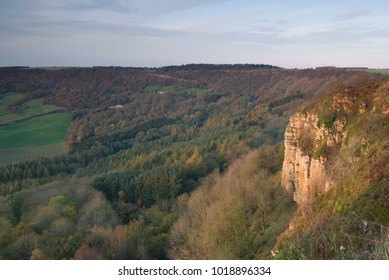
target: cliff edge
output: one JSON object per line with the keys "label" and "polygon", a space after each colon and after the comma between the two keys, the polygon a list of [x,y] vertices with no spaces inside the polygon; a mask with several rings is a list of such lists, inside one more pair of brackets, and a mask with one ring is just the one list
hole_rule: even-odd
{"label": "cliff edge", "polygon": [[382,81],[375,83],[368,83],[334,89],[318,101],[291,117],[285,133],[285,147],[282,174],[282,185],[294,198],[299,207],[287,230],[278,239],[278,243],[273,252],[276,258],[285,259],[387,259],[389,255],[389,102],[389,81]]}
{"label": "cliff edge", "polygon": [[[356,135],[352,144],[349,139],[356,130],[360,130],[361,122],[366,115],[366,123],[371,119],[369,115],[387,115],[389,111],[389,81],[369,85],[340,88],[333,91],[317,104],[305,109],[301,112],[292,116],[286,130],[284,140],[285,150],[282,173],[282,186],[294,196],[294,200],[301,206],[312,203],[316,197],[330,190],[334,184],[333,179],[329,174],[328,169],[336,162],[337,155],[344,146],[355,145],[350,149],[359,149],[363,151],[363,147],[357,147],[356,142],[362,144],[371,142],[370,135]],[[361,152],[354,151],[349,160],[350,164],[361,156]],[[384,137],[388,135],[383,131]]]}

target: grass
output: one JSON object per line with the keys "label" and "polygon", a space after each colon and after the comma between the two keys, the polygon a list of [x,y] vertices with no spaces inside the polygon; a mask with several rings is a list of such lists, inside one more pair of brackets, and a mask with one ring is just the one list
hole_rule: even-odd
{"label": "grass", "polygon": [[3,96],[0,100],[0,106],[7,106],[12,104],[23,98],[25,95],[26,94],[18,93],[9,93]]}
{"label": "grass", "polygon": [[7,106],[11,105],[21,98],[19,95],[15,96],[11,95],[13,96],[8,96],[0,100],[1,104],[5,104],[0,107],[0,125],[8,124],[16,121],[20,121],[28,119],[38,115],[46,114],[57,111],[62,110],[64,108],[53,105],[43,105],[43,98],[31,100],[25,103],[19,108],[18,112],[13,113],[8,110]]}
{"label": "grass", "polygon": [[145,92],[152,93],[163,92],[171,94],[186,94],[184,93],[193,94],[205,94],[209,92],[209,90],[207,89],[195,88],[191,88],[180,86],[165,86],[157,85],[153,85],[145,88]]}
{"label": "grass", "polygon": [[13,104],[18,101],[24,97],[24,94],[18,93],[14,94],[7,94],[2,98],[0,98],[0,117],[9,113],[7,109],[8,106]]}
{"label": "grass", "polygon": [[[0,98],[0,165],[8,164],[18,160],[23,160],[35,158],[42,156],[50,156],[59,155],[67,152],[67,146],[64,140],[67,130],[72,118],[70,114],[62,112],[64,108],[53,105],[49,105],[43,104],[43,98],[30,100],[21,104],[16,104],[26,95],[21,93],[9,93]],[[8,107],[15,105],[12,111]]]}
{"label": "grass", "polygon": [[0,149],[13,148],[35,145],[39,146],[62,142],[66,134],[67,129],[71,121],[71,115],[67,113],[55,113],[57,114],[52,114],[36,117],[22,122],[10,124],[6,126],[0,127]]}
{"label": "grass", "polygon": [[67,113],[57,112],[64,108],[53,105],[47,105],[43,104],[43,98],[35,99],[19,104],[16,112],[12,112],[8,109],[26,95],[19,93],[10,93],[0,98],[0,164],[5,164],[10,163],[16,160],[21,160],[43,156],[51,156],[65,153],[67,149],[64,139],[66,135],[67,129],[71,121],[71,115]]}
{"label": "grass", "polygon": [[377,73],[382,74],[389,75],[389,69],[368,69],[370,70],[366,70],[370,73]]}

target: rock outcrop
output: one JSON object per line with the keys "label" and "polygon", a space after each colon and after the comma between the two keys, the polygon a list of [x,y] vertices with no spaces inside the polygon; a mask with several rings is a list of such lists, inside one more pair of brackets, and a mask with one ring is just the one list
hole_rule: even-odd
{"label": "rock outcrop", "polygon": [[326,173],[326,166],[327,158],[323,156],[314,157],[312,153],[312,149],[318,149],[317,144],[325,138],[331,147],[343,139],[342,124],[338,124],[337,133],[333,134],[327,129],[317,127],[318,119],[317,115],[311,114],[305,114],[299,113],[290,118],[290,122],[285,133],[285,153],[283,165],[282,180],[282,185],[286,188],[288,192],[293,193],[294,199],[300,206],[310,202],[317,195],[326,191],[331,187],[331,182]]}
{"label": "rock outcrop", "polygon": [[353,116],[364,114],[369,110],[374,111],[378,109],[384,114],[389,114],[388,104],[389,88],[389,83],[385,82],[380,85],[376,85],[369,88],[347,88],[340,90],[328,95],[326,100],[321,104],[312,109],[302,113],[298,113],[291,117],[285,133],[284,146],[285,144],[285,150],[282,174],[282,186],[294,196],[294,200],[301,206],[309,204],[319,195],[326,192],[332,187],[333,183],[327,171],[329,163],[329,155],[334,156],[339,147],[343,145],[347,137],[347,123]]}

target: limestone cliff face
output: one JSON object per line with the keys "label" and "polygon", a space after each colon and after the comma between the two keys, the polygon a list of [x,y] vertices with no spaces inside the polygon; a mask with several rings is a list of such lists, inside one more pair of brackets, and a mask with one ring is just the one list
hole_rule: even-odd
{"label": "limestone cliff face", "polygon": [[384,114],[389,114],[388,103],[389,83],[387,82],[373,88],[365,89],[345,88],[327,96],[327,98],[324,103],[319,105],[305,113],[298,113],[291,117],[285,133],[284,146],[285,144],[285,150],[282,174],[282,185],[286,190],[294,195],[294,200],[301,206],[309,204],[317,196],[327,191],[334,185],[327,172],[329,163],[328,157],[331,153],[333,157],[337,149],[343,145],[347,136],[347,132],[346,125],[352,116],[364,114],[369,110],[374,111],[378,109]]}
{"label": "limestone cliff face", "polygon": [[[291,118],[285,133],[285,152],[282,175],[282,184],[288,191],[294,195],[294,200],[301,205],[308,203],[319,194],[328,190],[331,186],[331,182],[326,173],[326,168],[327,158],[324,156],[313,156],[311,151],[303,151],[306,149],[318,149],[319,143],[325,144],[330,147],[339,144],[344,138],[344,123],[340,121],[337,122],[333,129],[322,128],[317,127],[318,119],[317,115],[311,114],[306,114],[298,113]],[[304,147],[304,141],[311,141],[310,144],[305,143],[308,147]]]}

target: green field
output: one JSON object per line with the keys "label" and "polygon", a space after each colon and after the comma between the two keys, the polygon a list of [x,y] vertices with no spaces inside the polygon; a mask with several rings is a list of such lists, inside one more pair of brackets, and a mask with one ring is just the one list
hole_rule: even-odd
{"label": "green field", "polygon": [[11,93],[4,95],[0,100],[0,108],[3,108],[1,107],[11,105],[13,104],[24,97],[25,95],[21,93]]}
{"label": "green field", "polygon": [[370,70],[366,70],[370,73],[377,73],[382,74],[389,75],[389,69],[368,69]]}
{"label": "green field", "polygon": [[71,115],[67,113],[57,113],[55,114],[50,114],[33,118],[22,122],[15,123],[0,127],[0,149],[11,148],[16,148],[33,145],[44,145],[62,142],[66,134],[66,132],[71,120]]}
{"label": "green field", "polygon": [[0,98],[0,117],[1,117],[10,113],[9,112],[7,108],[8,106],[13,104],[18,101],[24,97],[24,94],[16,93],[14,94],[8,94],[6,95],[2,98]]}
{"label": "green field", "polygon": [[53,105],[43,104],[43,98],[35,99],[20,104],[16,103],[26,95],[19,93],[7,94],[0,99],[0,164],[5,164],[10,163],[15,160],[22,160],[42,156],[51,156],[65,153],[67,149],[64,139],[66,135],[68,127],[72,119],[71,114],[63,112],[64,108]]}
{"label": "green field", "polygon": [[156,93],[161,92],[159,93],[179,94],[186,94],[184,93],[193,94],[202,94],[209,93],[210,90],[206,89],[196,88],[191,88],[180,86],[167,86],[155,85],[151,85],[153,86],[148,86],[145,88],[145,92],[152,93]]}
{"label": "green field", "polygon": [[1,100],[5,100],[0,105],[0,125],[2,125],[17,121],[28,119],[35,116],[63,110],[64,108],[53,105],[43,105],[43,98],[33,100],[26,102],[19,107],[17,112],[14,113],[9,111],[7,107],[20,99],[11,95],[6,97]]}

